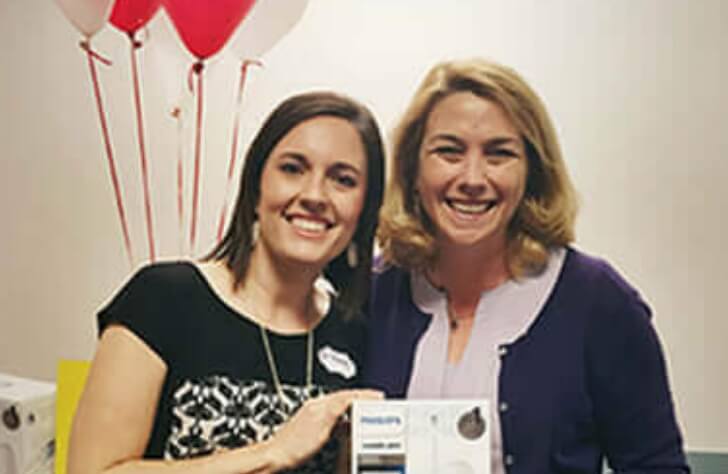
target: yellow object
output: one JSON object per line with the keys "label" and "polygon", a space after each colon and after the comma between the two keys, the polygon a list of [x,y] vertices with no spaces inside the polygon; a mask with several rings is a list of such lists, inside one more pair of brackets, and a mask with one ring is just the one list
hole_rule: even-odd
{"label": "yellow object", "polygon": [[56,401],[56,431],[55,474],[66,474],[66,468],[69,440],[72,423],[76,408],[84,387],[90,365],[89,361],[61,360],[58,365],[57,376]]}

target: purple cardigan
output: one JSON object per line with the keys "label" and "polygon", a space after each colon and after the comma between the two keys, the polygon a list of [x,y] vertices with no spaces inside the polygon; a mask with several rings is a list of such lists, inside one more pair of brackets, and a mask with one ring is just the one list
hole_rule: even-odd
{"label": "purple cardigan", "polygon": [[[690,473],[686,463],[669,388],[662,349],[650,320],[650,311],[635,290],[606,262],[569,248],[562,270],[552,294],[528,331],[516,341],[501,348],[502,360],[498,389],[503,408],[500,412],[505,466],[508,474],[601,473],[604,456],[615,473]],[[419,311],[412,301],[409,273],[391,266],[374,277],[369,312],[369,345],[364,377],[365,384],[384,390],[390,397],[404,397],[409,383],[418,341],[427,328],[431,317]]]}

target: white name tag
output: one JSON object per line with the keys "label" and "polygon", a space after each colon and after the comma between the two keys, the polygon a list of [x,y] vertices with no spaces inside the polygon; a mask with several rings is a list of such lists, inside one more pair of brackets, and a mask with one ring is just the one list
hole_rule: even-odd
{"label": "white name tag", "polygon": [[318,351],[318,358],[320,363],[325,367],[328,372],[338,374],[347,379],[349,379],[355,376],[357,372],[357,368],[355,363],[347,353],[336,350],[329,346],[325,346]]}

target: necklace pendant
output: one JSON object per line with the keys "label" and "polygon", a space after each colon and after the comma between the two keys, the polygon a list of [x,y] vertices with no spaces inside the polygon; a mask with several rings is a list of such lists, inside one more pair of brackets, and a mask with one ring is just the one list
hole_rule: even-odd
{"label": "necklace pendant", "polygon": [[449,326],[451,330],[455,330],[458,329],[458,324],[457,320],[453,319],[450,319],[449,324]]}

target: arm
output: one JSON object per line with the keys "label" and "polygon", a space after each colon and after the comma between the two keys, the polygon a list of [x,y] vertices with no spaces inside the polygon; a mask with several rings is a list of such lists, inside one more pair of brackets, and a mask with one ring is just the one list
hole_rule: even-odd
{"label": "arm", "polygon": [[165,363],[130,330],[115,325],[104,332],[92,364],[86,386],[75,417],[71,438],[68,469],[69,474],[154,474],[183,474],[206,473],[210,474],[271,473],[295,466],[317,451],[323,445],[340,414],[344,412],[354,398],[373,396],[365,391],[343,391],[307,402],[291,420],[270,440],[247,447],[195,459],[175,461],[141,460],[150,434],[159,395],[167,369]]}
{"label": "arm", "polygon": [[88,379],[75,416],[70,443],[68,472],[72,474],[175,473],[209,473],[274,472],[277,468],[271,456],[270,444],[262,443],[249,448],[193,460],[174,462],[141,460],[151,431],[158,399],[167,369],[161,358],[128,329],[120,326],[113,326],[106,330],[101,339],[89,373]]}
{"label": "arm", "polygon": [[589,366],[589,381],[600,440],[610,465],[616,473],[650,473],[673,474],[689,472],[683,451],[681,437],[675,416],[663,353],[656,333],[649,319],[650,315],[649,308],[634,294],[614,295],[609,310],[595,318],[590,328],[587,343],[587,354]]}

